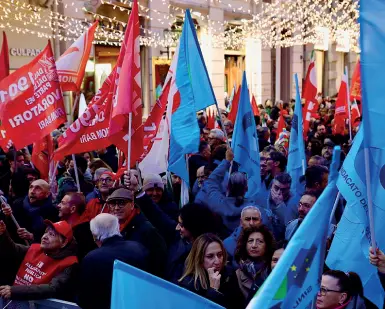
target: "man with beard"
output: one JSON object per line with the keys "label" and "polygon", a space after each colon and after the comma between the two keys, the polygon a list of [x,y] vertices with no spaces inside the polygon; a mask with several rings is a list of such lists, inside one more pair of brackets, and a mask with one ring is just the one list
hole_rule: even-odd
{"label": "man with beard", "polygon": [[324,145],[322,149],[322,156],[328,163],[327,167],[328,165],[329,167],[332,160],[333,150],[335,145],[332,141],[331,139],[327,138],[324,141]]}
{"label": "man with beard", "polygon": [[25,240],[39,242],[45,231],[45,227],[44,220],[47,219],[56,222],[58,218],[58,212],[53,204],[49,185],[45,180],[40,179],[32,182],[29,188],[28,195],[23,200],[19,199],[11,206],[14,216],[22,228],[18,229],[17,233],[20,238]]}
{"label": "man with beard", "polygon": [[293,220],[286,225],[285,240],[288,241],[291,239],[298,228],[308,213],[315,203],[319,196],[319,192],[312,190],[307,190],[302,196],[299,202],[298,207],[298,218]]}

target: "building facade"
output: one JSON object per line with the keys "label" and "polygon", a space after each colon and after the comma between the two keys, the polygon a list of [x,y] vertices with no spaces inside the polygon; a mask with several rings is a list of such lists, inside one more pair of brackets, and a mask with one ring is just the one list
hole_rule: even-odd
{"label": "building facade", "polygon": [[[141,33],[144,38],[141,50],[144,114],[147,115],[157,96],[170,64],[175,48],[175,41],[180,34],[183,21],[184,9],[191,8],[202,50],[217,100],[220,106],[224,106],[225,96],[230,95],[234,87],[241,83],[242,73],[246,71],[250,92],[254,94],[259,105],[269,99],[287,101],[295,97],[295,88],[293,74],[297,73],[300,81],[304,79],[314,46],[313,44],[300,44],[288,47],[277,47],[271,48],[257,35],[238,35],[243,29],[241,25],[263,11],[264,7],[271,5],[272,0],[219,0],[140,0],[140,13]],[[90,98],[113,68],[119,53],[119,41],[116,37],[122,36],[130,11],[130,1],[75,0],[26,0],[17,2],[19,7],[15,12],[26,13],[19,20],[9,12],[8,26],[2,24],[8,38],[11,71],[31,61],[36,54],[45,47],[49,37],[57,58],[69,47],[83,23],[98,19],[101,27],[112,36],[97,38],[90,57],[83,91]],[[352,51],[346,52],[337,51],[337,43],[327,39],[325,50],[315,49],[318,91],[327,96],[333,96],[337,93],[343,72],[347,66],[350,78],[359,55]],[[0,7],[6,7],[9,2],[5,0],[0,0]],[[42,17],[38,21],[33,18],[34,10]],[[67,96],[67,104],[71,105],[71,96]],[[16,9],[16,4],[12,3],[11,9]],[[50,19],[53,23],[47,24]],[[226,35],[232,33],[232,37]]]}

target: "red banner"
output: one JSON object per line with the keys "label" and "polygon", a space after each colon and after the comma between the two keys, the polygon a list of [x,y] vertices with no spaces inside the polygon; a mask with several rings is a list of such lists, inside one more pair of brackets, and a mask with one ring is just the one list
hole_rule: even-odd
{"label": "red banner", "polygon": [[49,170],[54,148],[52,136],[49,134],[41,140],[33,144],[33,150],[31,158],[33,165],[39,170],[41,179],[43,179],[49,182]]}
{"label": "red banner", "polygon": [[112,98],[112,81],[116,71],[115,68],[93,98],[86,110],[77,120],[72,123],[58,140],[59,147],[55,152],[54,156],[55,160],[60,160],[67,155],[90,151],[108,147],[111,143],[108,137],[109,118]]}
{"label": "red banner", "polygon": [[10,149],[12,145],[12,141],[6,137],[6,132],[2,125],[1,127],[0,125],[0,147],[6,152]]}
{"label": "red banner", "polygon": [[356,65],[353,73],[351,86],[350,93],[350,100],[353,101],[354,101],[354,99],[361,101],[361,82],[360,65],[360,61],[358,61]]}
{"label": "red banner", "polygon": [[232,102],[231,109],[228,115],[228,119],[234,124],[235,124],[236,116],[237,114],[240,97],[241,90],[241,86],[239,86],[238,89],[235,94]]}
{"label": "red banner", "polygon": [[254,116],[259,116],[260,114],[259,109],[257,105],[256,100],[254,95],[252,95],[252,99],[251,106],[252,104],[252,109]]}
{"label": "red banner", "polygon": [[79,37],[64,53],[57,61],[56,64],[62,91],[79,91],[84,76],[85,70],[86,65],[89,58],[91,48],[94,37],[94,35],[98,22],[95,22],[92,26]]}
{"label": "red banner", "polygon": [[61,89],[60,88],[55,62],[50,44],[49,42],[45,49],[33,60],[28,64],[22,67],[4,79],[0,81],[0,117],[3,121],[2,124],[7,133],[7,137],[12,140],[16,148],[19,149],[41,139],[45,136],[49,134],[60,125],[66,121],[66,116]]}

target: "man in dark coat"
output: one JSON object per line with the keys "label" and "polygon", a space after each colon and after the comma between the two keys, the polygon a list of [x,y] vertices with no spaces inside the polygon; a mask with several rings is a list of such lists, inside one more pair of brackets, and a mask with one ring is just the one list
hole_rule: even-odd
{"label": "man in dark coat", "polygon": [[137,242],[124,240],[119,231],[120,230],[118,218],[110,214],[100,214],[93,219],[90,224],[92,233],[99,248],[91,252],[83,259],[80,276],[78,304],[84,309],[106,309],[110,308],[113,271],[113,265],[115,260],[119,260],[138,268],[146,271],[148,268],[148,250],[141,244]]}
{"label": "man in dark coat", "polygon": [[24,200],[19,199],[11,205],[14,216],[22,228],[18,233],[19,237],[30,241],[39,242],[44,233],[45,229],[44,219],[45,219],[55,222],[58,220],[58,212],[53,204],[49,184],[45,181],[40,179],[31,183],[29,188],[28,195]]}
{"label": "man in dark coat", "polygon": [[120,226],[120,232],[125,240],[136,241],[145,246],[149,251],[149,272],[154,275],[161,277],[163,277],[164,273],[167,256],[167,247],[163,237],[159,234],[157,230],[147,219],[141,212],[139,208],[135,207],[133,192],[123,188],[121,188],[114,191],[107,200],[107,204],[110,214],[112,214],[118,218]]}

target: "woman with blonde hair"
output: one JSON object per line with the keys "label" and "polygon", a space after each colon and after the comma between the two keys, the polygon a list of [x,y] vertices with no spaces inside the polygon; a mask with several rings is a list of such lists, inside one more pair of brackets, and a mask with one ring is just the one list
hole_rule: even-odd
{"label": "woman with blonde hair", "polygon": [[241,295],[239,290],[230,278],[231,272],[226,266],[227,260],[227,253],[221,240],[215,234],[203,234],[194,241],[191,251],[186,260],[184,273],[179,282],[180,286],[227,308],[244,308],[239,301]]}

